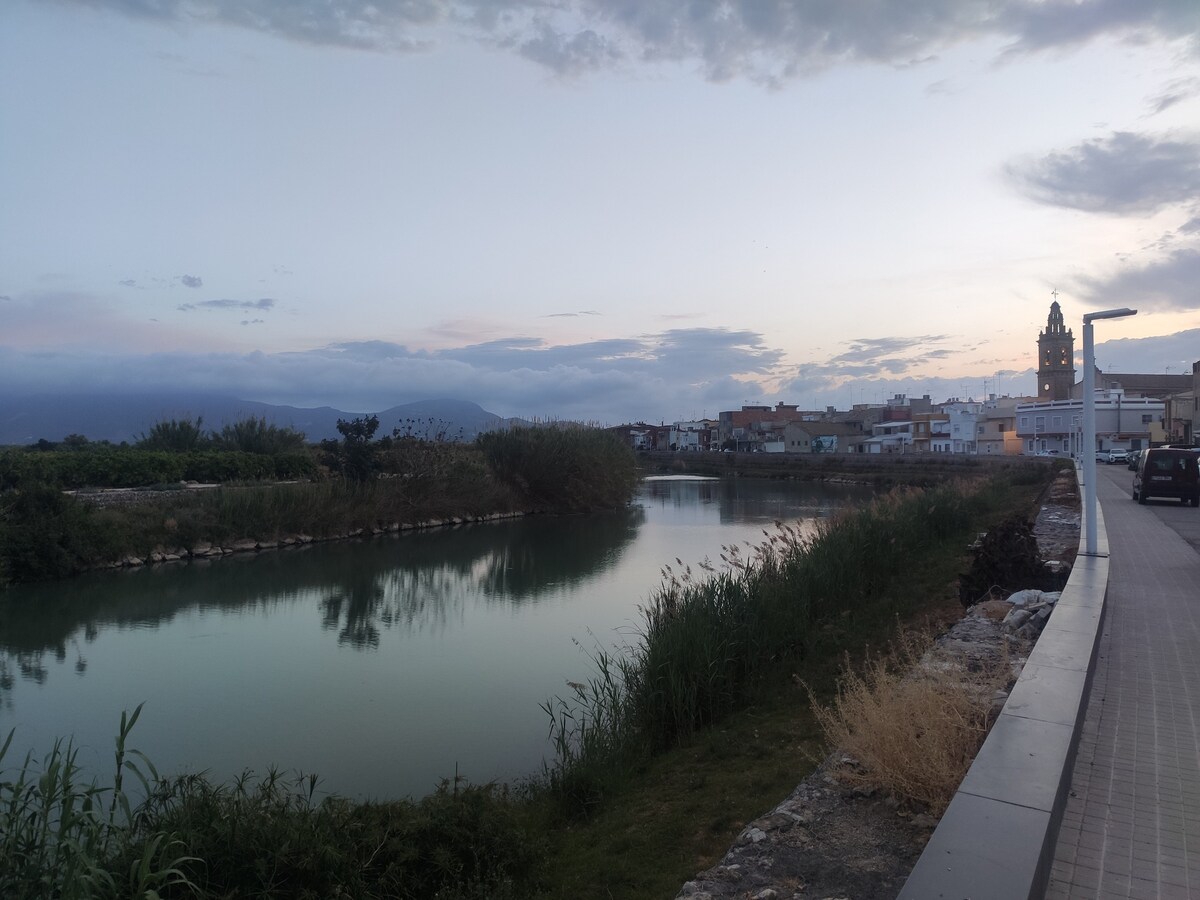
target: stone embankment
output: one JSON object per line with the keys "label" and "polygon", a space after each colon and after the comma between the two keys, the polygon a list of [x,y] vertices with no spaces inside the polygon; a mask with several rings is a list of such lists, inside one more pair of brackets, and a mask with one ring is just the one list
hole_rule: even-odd
{"label": "stone embankment", "polygon": [[[765,815],[747,824],[728,853],[714,866],[683,885],[677,900],[865,900],[896,897],[938,822],[934,816],[879,794],[848,787],[835,776],[839,768],[855,762],[835,752],[804,780],[787,799]],[[1014,682],[1059,596],[1030,590],[978,604],[936,642],[920,663],[925,670],[965,665],[970,669],[1008,663]],[[1077,548],[1080,523],[1078,499],[1070,476],[1055,481],[1034,523],[1040,553],[1055,566],[1070,566]],[[1007,698],[1007,691],[998,691],[991,701],[997,714]]]}
{"label": "stone embankment", "polygon": [[[145,556],[128,554],[110,563],[96,567],[100,569],[117,569],[169,562],[210,559],[232,554],[268,551],[317,543],[344,540],[436,528],[449,527],[519,518],[531,514],[524,511],[508,511],[468,517],[433,518],[409,523],[394,522],[384,526],[361,528],[316,537],[308,534],[289,534],[271,538],[245,538],[217,543],[202,541],[187,547],[159,545]],[[217,486],[211,485],[190,484],[177,490],[151,492],[131,489],[115,489],[77,494],[79,499],[101,507],[128,505],[152,499],[159,500]]]}

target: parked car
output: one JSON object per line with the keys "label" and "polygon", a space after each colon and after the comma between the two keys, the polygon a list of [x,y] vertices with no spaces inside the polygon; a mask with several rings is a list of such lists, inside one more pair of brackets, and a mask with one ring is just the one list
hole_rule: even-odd
{"label": "parked car", "polygon": [[1141,455],[1144,453],[1144,450],[1139,449],[1130,451],[1127,455],[1127,466],[1129,470],[1136,471]]}
{"label": "parked car", "polygon": [[1190,450],[1174,448],[1153,448],[1143,451],[1133,478],[1132,498],[1143,505],[1149,497],[1178,498],[1183,505],[1190,502],[1193,507],[1200,507],[1200,453]]}
{"label": "parked car", "polygon": [[1127,463],[1128,459],[1127,451],[1123,450],[1111,450],[1108,454],[1106,462],[1110,465],[1122,463]]}
{"label": "parked car", "polygon": [[1098,463],[1107,463],[1108,459],[1108,451],[1103,451],[1097,450],[1095,454],[1095,461]]}

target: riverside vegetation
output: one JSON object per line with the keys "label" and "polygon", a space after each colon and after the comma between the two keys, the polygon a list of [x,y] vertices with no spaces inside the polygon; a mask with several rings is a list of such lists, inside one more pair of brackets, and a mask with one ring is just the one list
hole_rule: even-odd
{"label": "riverside vegetation", "polygon": [[[800,682],[829,697],[844,653],[859,656],[867,642],[883,643],[895,622],[957,607],[955,580],[974,532],[1031,506],[1048,475],[1033,469],[919,490],[899,490],[824,524],[810,538],[782,525],[759,549],[728,549],[720,565],[699,572],[670,570],[644,606],[642,626],[625,649],[595,651],[596,672],[569,696],[545,702],[555,754],[542,777],[511,787],[465,785],[453,779],[425,800],[358,804],[334,798],[318,800],[313,779],[272,773],[219,786],[198,775],[164,779],[145,766],[132,767],[125,749],[130,721],[119,730],[115,789],[80,785],[69,745],[0,775],[0,877],[5,896],[310,897],[638,897],[671,895],[690,875],[719,856],[742,824],[775,802],[806,774],[821,739]],[[139,804],[120,788],[126,769],[146,778]]]}
{"label": "riverside vegetation", "polygon": [[[633,453],[603,429],[563,424],[524,427],[482,435],[476,442],[454,441],[438,423],[401,422],[390,436],[376,439],[379,418],[372,416],[337,423],[343,439],[309,447],[301,434],[253,419],[205,434],[201,420],[160,422],[133,447],[121,447],[73,436],[61,443],[0,451],[0,584],[69,576],[129,556],[146,557],[155,547],[184,547],[247,538],[275,540],[292,533],[322,539],[390,525],[516,511],[580,512],[626,505],[638,481]],[[110,507],[84,501],[89,488],[98,487],[150,487],[138,503]],[[214,482],[221,487],[203,491],[180,491],[180,481]]]}

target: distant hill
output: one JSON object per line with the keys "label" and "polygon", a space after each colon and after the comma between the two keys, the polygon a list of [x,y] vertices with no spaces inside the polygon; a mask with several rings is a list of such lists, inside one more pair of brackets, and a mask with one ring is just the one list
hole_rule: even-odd
{"label": "distant hill", "polygon": [[447,437],[471,440],[479,433],[526,423],[522,420],[502,418],[470,402],[447,399],[428,400],[395,406],[382,411],[346,411],[329,407],[307,408],[275,405],[212,394],[131,394],[119,395],[78,393],[69,395],[46,395],[19,397],[0,395],[0,445],[27,445],[42,439],[56,442],[71,434],[82,434],[91,440],[134,441],[160,420],[202,417],[205,429],[219,430],[223,425],[251,417],[265,417],[269,423],[302,431],[311,442],[338,437],[336,421],[377,413],[380,419],[379,437],[390,433],[397,426],[423,438],[444,430]]}

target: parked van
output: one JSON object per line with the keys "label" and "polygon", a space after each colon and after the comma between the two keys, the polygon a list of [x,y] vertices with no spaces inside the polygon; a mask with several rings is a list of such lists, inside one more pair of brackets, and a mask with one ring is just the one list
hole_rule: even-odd
{"label": "parked van", "polygon": [[1143,451],[1133,478],[1132,498],[1142,504],[1150,497],[1178,498],[1184,504],[1190,503],[1195,507],[1200,507],[1200,454],[1192,450],[1169,448],[1153,448]]}

